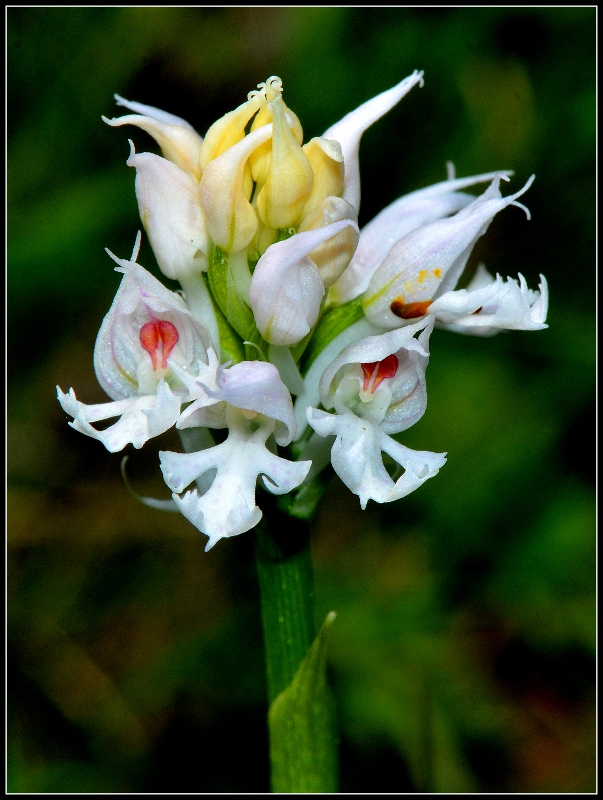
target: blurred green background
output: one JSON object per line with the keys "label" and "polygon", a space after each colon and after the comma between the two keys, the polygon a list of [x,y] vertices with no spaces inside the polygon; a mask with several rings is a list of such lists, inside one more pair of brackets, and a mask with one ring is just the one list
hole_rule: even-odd
{"label": "blurred green background", "polygon": [[[113,92],[185,116],[201,134],[269,74],[283,77],[286,103],[301,117],[306,139],[319,134],[345,113],[417,69],[425,69],[425,83],[366,133],[361,148],[362,224],[399,195],[445,178],[445,161],[454,160],[459,177],[501,168],[515,170],[509,193],[536,172],[536,182],[525,198],[533,221],[513,207],[496,218],[473,257],[506,276],[522,272],[534,289],[543,271],[551,287],[550,329],[479,339],[435,331],[428,375],[429,405],[424,419],[400,438],[410,447],[448,452],[448,463],[436,478],[401,502],[360,511],[357,499],[333,478],[312,528],[319,616],[337,609],[329,662],[341,729],[342,792],[594,792],[595,580],[594,482],[595,8],[172,8],[8,8],[8,216],[9,792],[262,792],[269,788],[262,641],[250,534],[237,537],[204,554],[205,539],[179,515],[163,514],[138,505],[121,484],[118,455],[72,430],[56,400],[54,384],[74,388],[85,403],[105,400],[92,371],[93,340],[120,282],[103,247],[127,258],[139,226],[127,136],[142,150],[157,149],[143,131],[107,128],[99,117],[117,115]],[[129,475],[138,492],[166,498],[156,451],[180,448],[173,431],[130,453]],[[139,261],[159,274],[146,242]]]}

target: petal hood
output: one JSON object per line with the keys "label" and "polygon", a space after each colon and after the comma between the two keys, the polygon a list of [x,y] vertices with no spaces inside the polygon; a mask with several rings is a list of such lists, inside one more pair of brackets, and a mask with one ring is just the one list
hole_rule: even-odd
{"label": "petal hood", "polygon": [[207,256],[209,247],[204,215],[199,201],[199,187],[191,177],[172,162],[151,153],[136,154],[132,145],[132,152],[126,164],[136,169],[135,189],[141,219],[149,237],[157,261],[163,273],[171,279],[178,280],[189,275],[198,274],[207,269]]}
{"label": "petal hood", "polygon": [[[163,347],[161,362],[166,361],[168,356],[177,364],[190,366],[207,359],[207,348],[210,342],[207,328],[191,314],[183,299],[177,294],[168,290],[136,261],[140,240],[139,235],[131,260],[120,259],[108,252],[118,265],[117,270],[124,274],[113,303],[100,328],[94,351],[94,366],[99,383],[114,401],[140,394],[154,394],[159,380],[163,378],[170,379],[167,363],[157,363],[141,339],[144,326],[149,323],[167,326],[173,334],[169,346]],[[157,348],[162,348],[162,341],[157,341]],[[185,387],[175,386],[181,390]]]}
{"label": "petal hood", "polygon": [[318,317],[321,301],[325,291],[318,268],[309,256],[311,252],[348,227],[357,232],[358,228],[353,220],[345,219],[314,230],[298,233],[286,240],[271,245],[257,263],[251,282],[249,293],[251,305],[258,329],[266,340],[275,345],[290,345],[299,342],[312,328]]}

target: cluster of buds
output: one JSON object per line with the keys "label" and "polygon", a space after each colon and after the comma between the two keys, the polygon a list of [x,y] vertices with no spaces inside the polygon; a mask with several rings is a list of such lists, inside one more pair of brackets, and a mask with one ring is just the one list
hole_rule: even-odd
{"label": "cluster of buds", "polygon": [[[139,264],[140,233],[129,261],[109,254],[124,277],[95,342],[94,371],[112,402],[88,406],[58,389],[58,399],[75,429],[102,442],[113,453],[130,444],[137,448],[172,427],[197,429],[197,452],[160,452],[161,469],[177,509],[208,537],[207,550],[220,539],[254,528],[263,514],[255,502],[259,478],[271,494],[300,493],[330,463],[364,508],[369,499],[382,503],[402,498],[439,472],[446,454],[411,450],[392,438],[414,424],[425,413],[429,339],[434,326],[485,337],[504,329],[538,330],[546,327],[547,287],[543,275],[537,291],[528,289],[524,279],[494,277],[481,265],[465,289],[456,289],[473,247],[496,214],[510,204],[526,209],[517,200],[532,184],[533,176],[519,191],[503,198],[499,186],[511,173],[501,172],[456,179],[450,166],[447,180],[397,199],[360,231],[357,222],[360,199],[359,146],[362,134],[424,78],[417,72],[373,98],[305,145],[299,118],[284,104],[281,79],[273,76],[248,95],[247,101],[214,123],[203,139],[185,120],[163,111],[116,96],[118,104],[133,113],[106,121],[110,126],[134,125],[151,134],[163,155],[131,152],[127,164],[136,169],[136,193],[142,222],[163,275],[180,282],[182,293],[171,292]],[[478,198],[463,190],[482,182],[490,185]],[[92,423],[117,418],[116,422],[101,430]],[[212,430],[228,429],[218,444]]]}

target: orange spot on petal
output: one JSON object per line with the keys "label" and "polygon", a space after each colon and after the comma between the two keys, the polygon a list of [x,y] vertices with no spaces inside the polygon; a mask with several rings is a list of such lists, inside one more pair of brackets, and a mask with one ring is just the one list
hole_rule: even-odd
{"label": "orange spot on petal", "polygon": [[179,337],[176,327],[170,322],[162,319],[158,324],[160,337],[162,344],[163,357],[161,367],[164,370],[167,366],[167,361],[174,347],[178,341]]}
{"label": "orange spot on petal", "polygon": [[401,298],[396,298],[392,303],[390,307],[392,313],[402,319],[414,319],[425,315],[432,301],[430,300],[405,304]]}

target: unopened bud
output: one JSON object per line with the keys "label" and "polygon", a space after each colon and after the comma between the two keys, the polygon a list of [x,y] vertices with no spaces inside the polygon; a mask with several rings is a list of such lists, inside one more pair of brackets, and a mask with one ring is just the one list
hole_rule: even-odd
{"label": "unopened bud", "polygon": [[247,101],[215,122],[208,130],[200,150],[199,161],[201,171],[203,171],[212,160],[218,157],[231,147],[241,141],[245,135],[245,128],[250,119],[258,110],[264,101],[262,93],[251,92]]}
{"label": "unopened bud", "polygon": [[314,177],[312,189],[302,212],[302,219],[320,205],[326,197],[341,197],[344,185],[344,167],[342,151],[338,142],[320,137],[316,137],[301,148],[309,160],[312,168]]}
{"label": "unopened bud", "polygon": [[[324,286],[329,287],[337,280],[349,264],[358,244],[359,232],[356,226],[348,225],[309,253],[310,259],[316,264]],[[302,220],[299,232],[319,229],[334,222],[347,219],[357,223],[357,215],[353,206],[339,197],[327,197],[315,210]]]}
{"label": "unopened bud", "polygon": [[255,148],[271,137],[272,126],[268,125],[248,135],[221,155],[209,162],[204,172],[200,185],[200,193],[201,205],[206,215],[207,227],[211,238],[219,247],[228,252],[237,252],[246,247],[254,237],[258,224],[257,215],[248,198],[249,180],[244,174],[248,158]]}
{"label": "unopened bud", "polygon": [[[279,77],[273,76],[264,83],[259,85],[264,93],[267,102],[259,110],[251,126],[252,131],[262,126],[273,122],[273,111],[271,103],[276,98],[282,95],[282,83]],[[261,190],[266,181],[272,154],[272,143],[269,141],[257,148],[250,159],[250,164],[253,178]],[[293,136],[300,146],[303,141],[303,130],[298,118],[283,102],[283,108],[287,117]]]}
{"label": "unopened bud", "polygon": [[272,142],[272,155],[266,181],[258,196],[258,211],[264,223],[271,228],[284,228],[292,226],[297,223],[312,188],[313,180],[312,166],[293,135],[286,117],[282,100],[278,97],[271,103],[274,116]]}

